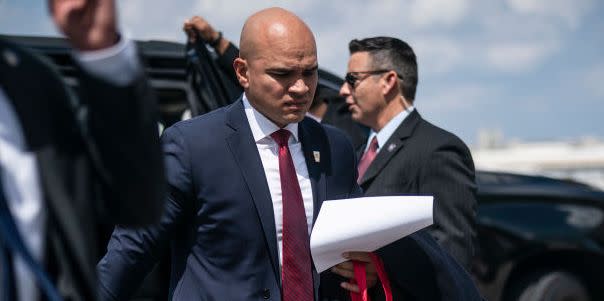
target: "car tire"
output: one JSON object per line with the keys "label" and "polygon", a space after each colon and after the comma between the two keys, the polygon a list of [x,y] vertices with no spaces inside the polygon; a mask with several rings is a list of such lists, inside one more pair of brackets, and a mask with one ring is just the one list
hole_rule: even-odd
{"label": "car tire", "polygon": [[519,278],[511,287],[508,296],[505,300],[510,301],[590,301],[591,299],[587,289],[580,279],[568,272],[559,270],[535,272]]}

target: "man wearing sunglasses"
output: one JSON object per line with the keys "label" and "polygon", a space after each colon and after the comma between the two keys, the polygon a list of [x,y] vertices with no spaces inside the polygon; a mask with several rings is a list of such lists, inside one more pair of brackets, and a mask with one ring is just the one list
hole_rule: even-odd
{"label": "man wearing sunglasses", "polygon": [[367,196],[405,194],[434,196],[434,225],[427,230],[457,261],[469,271],[474,250],[475,231],[476,190],[473,160],[467,147],[458,137],[425,121],[414,107],[415,94],[418,78],[416,57],[411,47],[399,39],[387,37],[376,37],[350,41],[348,69],[340,94],[345,97],[353,119],[372,129],[366,145],[360,154],[358,182]]}

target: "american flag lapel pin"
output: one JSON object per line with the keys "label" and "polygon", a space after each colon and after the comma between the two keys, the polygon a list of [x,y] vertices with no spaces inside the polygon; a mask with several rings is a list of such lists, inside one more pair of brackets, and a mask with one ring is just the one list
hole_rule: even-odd
{"label": "american flag lapel pin", "polygon": [[316,163],[320,163],[320,152],[318,151],[313,151],[313,154],[314,160]]}

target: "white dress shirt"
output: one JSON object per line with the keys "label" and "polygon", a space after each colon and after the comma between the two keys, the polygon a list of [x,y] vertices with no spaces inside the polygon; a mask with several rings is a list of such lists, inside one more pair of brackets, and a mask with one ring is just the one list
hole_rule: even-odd
{"label": "white dress shirt", "polygon": [[[245,111],[261,159],[271,195],[275,219],[276,233],[280,263],[282,262],[282,247],[283,213],[281,183],[279,169],[278,146],[276,142],[269,136],[274,132],[280,129],[280,128],[252,107],[244,93],[243,98]],[[283,128],[291,132],[288,145],[295,168],[303,199],[309,234],[311,231],[313,219],[313,197],[311,184],[307,167],[301,143],[298,138],[298,123],[292,123]]]}
{"label": "white dress shirt", "polygon": [[364,152],[366,152],[370,145],[370,143],[374,136],[377,136],[378,148],[376,153],[378,153],[390,138],[392,135],[409,114],[413,112],[414,108],[415,107],[411,106],[399,113],[394,117],[378,132],[371,130],[365,148]]}
{"label": "white dress shirt", "polygon": [[[33,153],[27,150],[23,130],[12,105],[0,84],[0,178],[2,182],[9,208],[26,246],[34,258],[40,262],[44,261],[46,213],[44,209],[43,200],[38,171],[38,163]],[[121,39],[119,43],[107,49],[82,53],[74,53],[74,57],[87,72],[104,79],[116,85],[125,86],[133,80],[141,70],[134,44],[126,39]],[[30,271],[20,257],[14,257],[14,267],[16,288],[20,301],[37,300],[39,296],[34,275]]]}

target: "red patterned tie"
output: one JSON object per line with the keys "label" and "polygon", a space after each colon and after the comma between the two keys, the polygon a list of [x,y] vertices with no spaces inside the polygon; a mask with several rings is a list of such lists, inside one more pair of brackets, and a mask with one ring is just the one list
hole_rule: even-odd
{"label": "red patterned tie", "polygon": [[358,168],[358,175],[357,182],[360,183],[363,176],[372,162],[376,156],[378,147],[377,136],[374,136],[370,143],[369,147],[367,150],[363,155],[359,163]]}
{"label": "red patterned tie", "polygon": [[279,147],[279,166],[282,194],[283,221],[282,238],[283,261],[282,264],[282,301],[312,301],[314,297],[313,282],[312,278],[310,248],[307,220],[302,196],[295,169],[288,146],[288,140],[291,132],[281,129],[270,135],[275,140]]}

